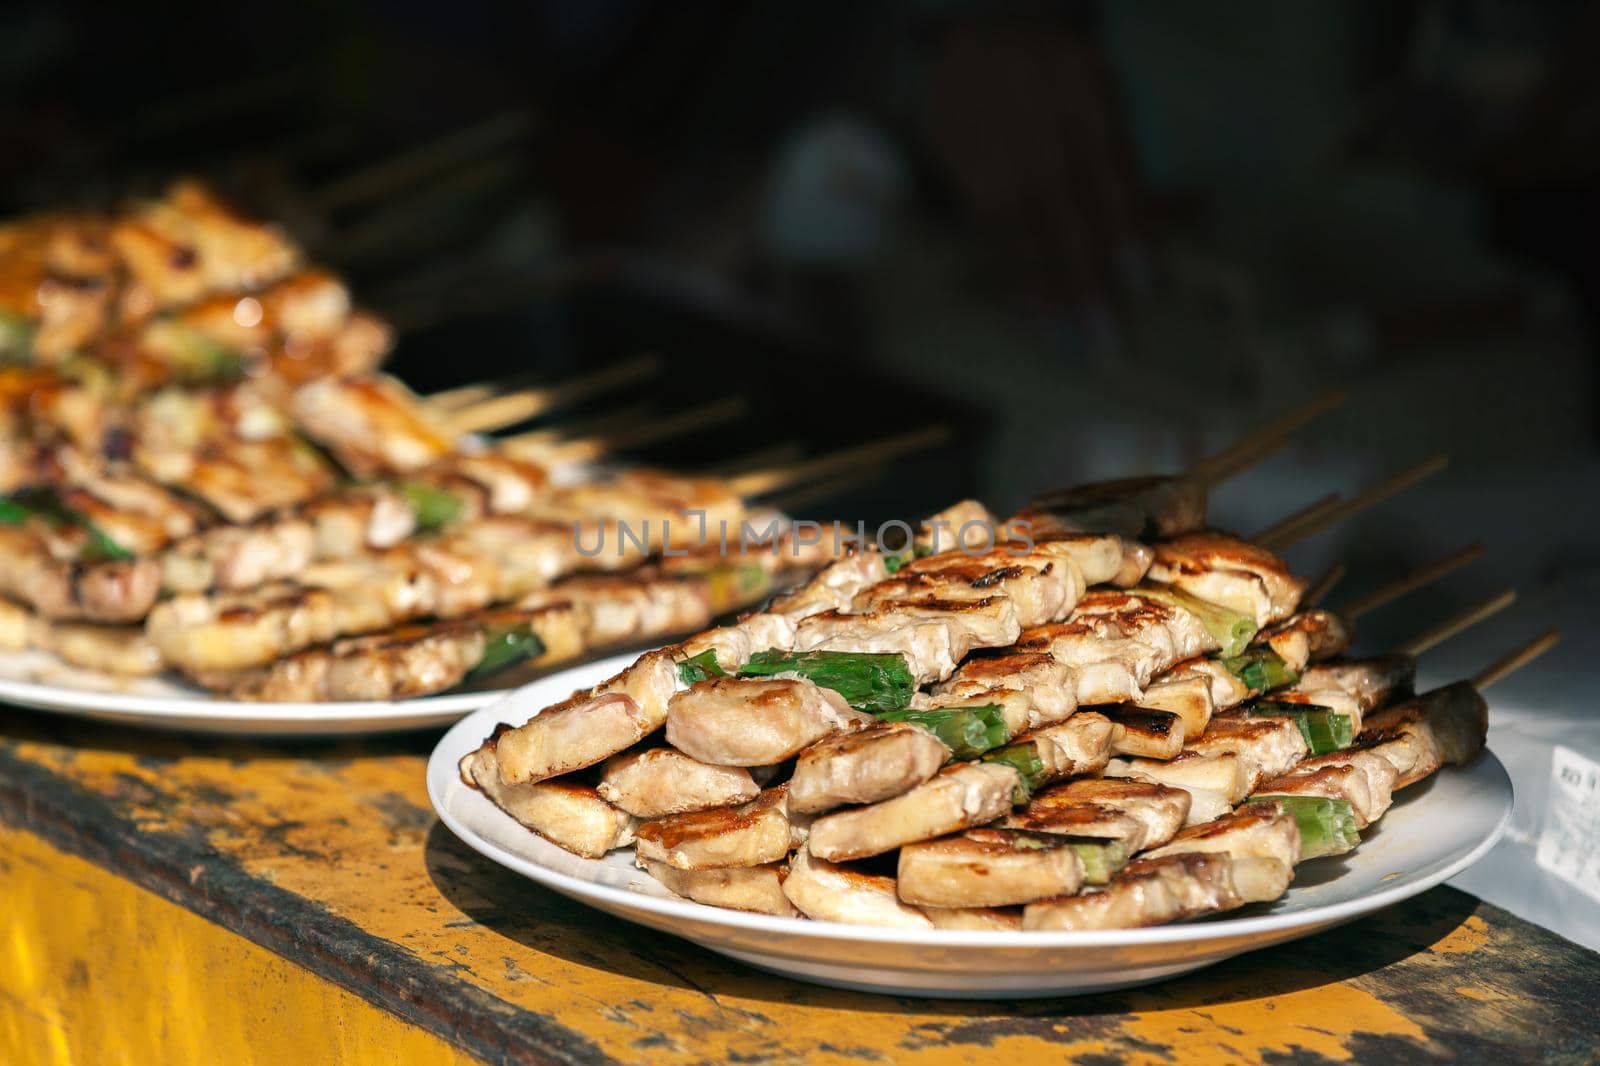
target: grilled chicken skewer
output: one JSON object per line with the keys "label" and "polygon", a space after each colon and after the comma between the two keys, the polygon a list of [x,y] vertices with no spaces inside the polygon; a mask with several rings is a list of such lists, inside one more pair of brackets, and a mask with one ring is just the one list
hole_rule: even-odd
{"label": "grilled chicken skewer", "polygon": [[[571,519],[532,519],[503,516],[466,524],[428,540],[300,572],[298,584],[235,595],[178,596],[157,606],[150,614],[146,631],[170,664],[189,672],[253,667],[304,648],[430,616],[451,617],[520,598],[571,572],[628,569],[681,540],[658,544],[620,537],[614,520],[586,517],[581,528]],[[671,514],[700,512],[714,516],[743,502],[726,496],[720,483],[635,472],[575,498],[589,513],[617,515],[625,502],[621,487],[634,484],[655,493],[655,500],[634,500],[635,514],[647,506],[661,516],[666,501],[677,504]],[[612,549],[596,543],[609,526]],[[361,596],[339,595],[341,589],[360,589]],[[917,442],[909,436],[896,443],[901,449]]]}
{"label": "grilled chicken skewer", "polygon": [[[777,588],[810,575],[827,557],[819,545],[802,545],[734,562],[702,555],[697,572],[681,565],[669,574],[654,566],[625,574],[571,578],[526,597],[516,605],[449,620],[407,626],[296,653],[259,668],[199,673],[193,678],[204,687],[240,699],[280,702],[313,702],[339,700],[393,700],[436,693],[496,670],[514,666],[519,676],[601,650],[691,632],[710,623],[715,616],[756,603]],[[549,634],[541,626],[558,628]]]}
{"label": "grilled chicken skewer", "polygon": [[[1470,681],[1460,681],[1376,712],[1348,749],[1309,761],[1293,774],[1271,783],[1258,801],[1212,824],[1189,830],[1119,873],[1100,894],[1032,902],[1024,914],[1025,929],[1104,929],[1158,924],[1220,912],[1248,903],[1275,899],[1287,888],[1294,865],[1304,857],[1302,821],[1287,808],[1298,801],[1334,798],[1355,805],[1343,794],[1329,797],[1333,780],[1355,780],[1356,774],[1331,775],[1327,772],[1353,770],[1360,765],[1380,767],[1379,774],[1397,790],[1418,783],[1446,766],[1468,763],[1483,749],[1487,733],[1487,707],[1481,692],[1508,672],[1498,663]],[[1515,669],[1548,650],[1557,640],[1553,630],[1513,653],[1505,662]],[[1317,854],[1335,853],[1356,846],[1354,829],[1339,848],[1318,848]],[[1379,817],[1388,806],[1387,798],[1365,814],[1365,825]],[[1297,782],[1314,782],[1309,789],[1285,791]]]}

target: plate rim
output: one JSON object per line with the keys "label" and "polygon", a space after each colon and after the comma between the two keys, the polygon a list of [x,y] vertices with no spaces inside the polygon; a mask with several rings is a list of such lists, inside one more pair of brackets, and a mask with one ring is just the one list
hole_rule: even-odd
{"label": "plate rim", "polygon": [[[638,909],[674,919],[727,926],[746,932],[819,937],[830,940],[863,940],[914,947],[1048,949],[1137,947],[1155,944],[1183,944],[1322,928],[1369,914],[1425,892],[1473,865],[1499,842],[1511,820],[1515,803],[1514,786],[1503,764],[1487,747],[1464,769],[1496,776],[1506,798],[1499,817],[1473,848],[1440,869],[1351,900],[1290,912],[1125,930],[1083,931],[1009,931],[904,929],[772,916],[715,907],[676,897],[659,897],[601,884],[557,871],[502,847],[474,832],[449,809],[445,793],[452,781],[463,790],[457,765],[471,736],[474,748],[492,727],[497,704],[477,708],[448,729],[430,753],[425,772],[429,800],[442,823],[468,847],[501,866],[592,907],[588,895],[626,909]],[[543,684],[565,678],[570,671],[562,671],[530,684]],[[608,658],[572,670],[597,668],[614,661]]]}
{"label": "plate rim", "polygon": [[175,718],[224,722],[267,719],[284,722],[323,722],[336,719],[351,721],[395,720],[399,722],[474,711],[503,698],[514,689],[431,695],[402,701],[258,702],[213,699],[202,695],[193,697],[149,695],[81,688],[0,677],[0,701],[42,712],[72,714],[87,713],[96,717],[145,717],[157,722]]}

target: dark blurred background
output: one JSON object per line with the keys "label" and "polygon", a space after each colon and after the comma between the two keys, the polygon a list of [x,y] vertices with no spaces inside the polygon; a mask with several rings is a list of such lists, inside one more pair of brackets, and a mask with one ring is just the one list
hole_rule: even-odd
{"label": "dark blurred background", "polygon": [[1491,746],[1511,765],[1520,793],[1514,830],[1467,887],[1600,946],[1600,908],[1554,878],[1531,878],[1553,743],[1600,756],[1590,665],[1600,656],[1600,553],[1588,521],[1600,516],[1595,358],[1600,292],[1600,4],[1471,0],[1039,2],[689,3],[642,0],[72,6],[34,0],[5,7],[0,33],[0,209],[7,213],[153,191],[177,173],[203,173],[252,209],[280,219],[402,331],[392,368],[420,391],[506,374],[553,380],[647,351],[663,355],[669,373],[643,395],[597,401],[587,415],[645,402],[656,413],[736,391],[754,405],[746,419],[629,458],[692,467],[798,444],[813,453],[939,421],[955,429],[950,446],[827,487],[795,510],[848,519],[913,518],[968,493],[1003,509],[1048,486],[1136,472],[1175,470],[1322,388],[1347,387],[1351,403],[1214,499],[1215,521],[1248,534],[1333,489],[1349,491],[1438,451],[1452,454],[1448,473],[1291,554],[1302,572],[1349,563],[1334,603],[1478,538],[1490,546],[1483,563],[1362,623],[1367,646],[1402,637],[1507,583],[1521,590],[1519,607],[1424,660],[1424,677],[1461,676],[1553,622],[1568,634],[1557,653],[1498,690]]}
{"label": "dark blurred background", "polygon": [[[1045,486],[1139,470],[1175,469],[1320,388],[1347,386],[1354,400],[1284,456],[1220,495],[1218,515],[1246,532],[1318,495],[1448,449],[1456,490],[1559,474],[1594,486],[1597,173],[1600,168],[1600,8],[1575,2],[1289,2],[748,4],[655,2],[371,4],[339,0],[314,5],[10,6],[0,38],[0,195],[7,213],[153,190],[177,172],[205,173],[253,209],[281,219],[403,331],[393,369],[420,390],[516,372],[550,380],[644,351],[661,352],[670,372],[649,397],[656,411],[739,390],[756,406],[747,420],[638,457],[693,466],[798,442],[812,451],[939,421],[956,428],[952,446],[821,494],[813,507],[849,519],[915,515],[964,493],[1007,507]],[[1386,559],[1411,551],[1411,535],[1375,529],[1352,551]]]}

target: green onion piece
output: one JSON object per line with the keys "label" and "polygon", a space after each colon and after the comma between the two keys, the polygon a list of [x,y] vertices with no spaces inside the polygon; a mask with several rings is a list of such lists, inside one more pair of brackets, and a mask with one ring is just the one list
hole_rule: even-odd
{"label": "green onion piece", "polygon": [[839,693],[851,706],[869,712],[897,710],[908,705],[915,690],[914,680],[903,656],[897,653],[864,653],[819,651],[796,653],[768,650],[754,654],[740,671],[741,676],[767,676],[786,673],[793,673]]}
{"label": "green onion piece", "polygon": [[1279,804],[1295,818],[1301,835],[1301,860],[1349,852],[1361,841],[1352,807],[1347,800],[1315,796],[1262,794],[1252,797],[1252,801],[1272,802]]}
{"label": "green onion piece", "polygon": [[1085,839],[1072,841],[1069,845],[1079,857],[1084,870],[1084,880],[1086,884],[1100,885],[1108,883],[1114,874],[1126,864],[1130,856],[1130,850],[1125,840],[1110,840]]}
{"label": "green onion piece", "polygon": [[72,526],[82,530],[88,539],[80,552],[79,561],[88,563],[132,560],[133,554],[91,523],[85,516],[63,504],[53,492],[43,489],[27,489],[0,500],[0,522],[9,525],[19,525],[31,518],[38,518],[53,527]]}
{"label": "green onion piece", "polygon": [[424,533],[437,533],[460,517],[462,509],[462,502],[459,496],[443,488],[416,481],[401,481],[397,487],[414,514],[418,530]]}
{"label": "green onion piece", "polygon": [[1248,688],[1253,696],[1294,683],[1300,677],[1274,651],[1264,646],[1253,646],[1236,656],[1220,658],[1221,664]]}
{"label": "green onion piece", "polygon": [[491,626],[487,630],[485,648],[477,664],[469,673],[469,677],[478,678],[500,671],[516,663],[542,655],[546,649],[544,643],[532,630],[528,622],[522,624]]}
{"label": "green onion piece", "polygon": [[771,576],[760,563],[743,562],[716,566],[704,572],[713,612],[718,613],[747,603],[767,593],[771,584]]}
{"label": "green onion piece", "polygon": [[906,709],[877,712],[876,717],[883,721],[915,723],[932,732],[949,748],[956,759],[973,759],[1004,743],[1007,738],[1004,718],[1000,709],[992,705],[969,707],[944,708],[928,710]]}
{"label": "green onion piece", "polygon": [[913,556],[911,552],[903,552],[886,556],[884,560],[885,569],[889,575],[893,575],[912,560]]}
{"label": "green onion piece", "polygon": [[1042,783],[1046,770],[1033,742],[1025,742],[996,749],[982,756],[983,761],[1006,764],[1016,769],[1020,777],[1020,782],[1013,794],[1013,804],[1019,806],[1026,804],[1031,799],[1033,791]]}
{"label": "green onion piece", "polygon": [[31,323],[26,317],[9,312],[0,311],[0,362],[19,363],[28,363],[31,359],[32,338],[34,330]]}
{"label": "green onion piece", "polygon": [[677,664],[678,677],[684,685],[693,685],[712,677],[727,677],[727,673],[720,667],[714,647],[708,649]]}
{"label": "green onion piece", "polygon": [[1174,587],[1162,585],[1145,585],[1132,590],[1136,595],[1187,611],[1197,617],[1207,631],[1220,645],[1218,656],[1228,658],[1240,655],[1247,647],[1258,631],[1254,619],[1244,614],[1203,600]]}
{"label": "green onion piece", "polygon": [[1259,701],[1250,708],[1250,715],[1266,717],[1293,717],[1308,746],[1311,755],[1322,755],[1348,747],[1353,737],[1352,723],[1349,715],[1335,712],[1328,708],[1317,705],[1268,700]]}

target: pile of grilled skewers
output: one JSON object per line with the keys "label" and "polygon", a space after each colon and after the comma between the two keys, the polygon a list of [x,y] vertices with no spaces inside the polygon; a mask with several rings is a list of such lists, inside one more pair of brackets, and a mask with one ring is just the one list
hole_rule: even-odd
{"label": "pile of grilled skewers", "polygon": [[[786,482],[779,471],[753,471],[733,480],[632,469],[600,475],[591,464],[609,444],[640,443],[732,414],[726,403],[649,424],[630,423],[604,441],[564,439],[548,430],[492,440],[477,435],[639,378],[650,368],[629,362],[566,385],[512,392],[477,386],[422,398],[376,370],[392,342],[387,326],[354,308],[340,280],[304,264],[302,252],[276,228],[239,217],[198,184],[179,183],[160,198],[108,214],[58,214],[0,226],[0,648],[41,648],[84,668],[131,677],[173,670],[209,689],[252,700],[389,699],[437,692],[515,662],[549,665],[601,647],[686,633],[812,573],[824,558],[807,544],[730,559],[686,534],[723,521],[766,527],[770,516],[747,501]],[[689,552],[661,558],[667,542]]]}
{"label": "pile of grilled skewers", "polygon": [[[461,761],[461,777],[521,824],[564,849],[594,859],[631,844],[636,862],[675,894],[706,904],[781,916],[894,927],[987,930],[1090,930],[1164,924],[1279,898],[1301,861],[1350,851],[1400,790],[1474,756],[1486,741],[1486,705],[1472,682],[1414,694],[1415,655],[1487,610],[1387,656],[1347,659],[1347,621],[1301,602],[1309,584],[1257,543],[1205,529],[1205,478],[1177,477],[1096,485],[1042,496],[1003,524],[969,500],[927,521],[913,548],[896,553],[862,545],[759,612],[646,655],[611,679],[495,733]],[[986,551],[953,545],[950,530],[1001,530]],[[1364,495],[1369,502],[1391,494],[1394,483]],[[533,709],[503,702],[508,716]],[[1341,508],[1315,507],[1331,522]]]}

